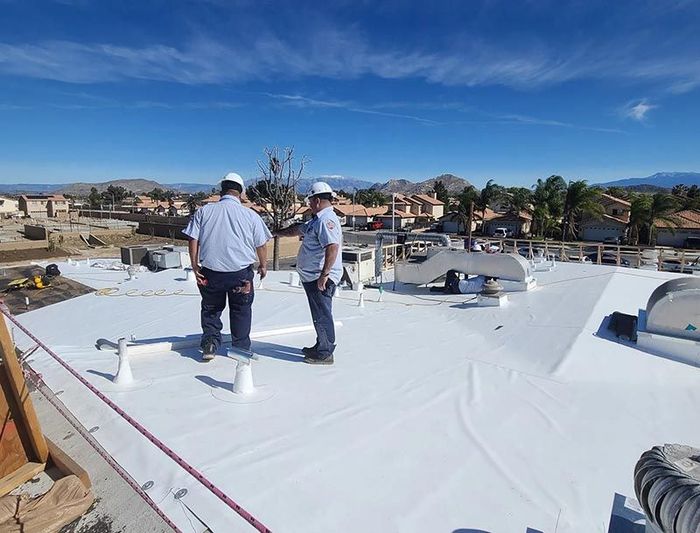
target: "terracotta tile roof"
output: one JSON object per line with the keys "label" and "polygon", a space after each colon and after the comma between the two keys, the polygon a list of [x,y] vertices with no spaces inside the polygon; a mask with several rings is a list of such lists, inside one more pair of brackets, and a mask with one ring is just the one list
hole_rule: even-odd
{"label": "terracotta tile roof", "polygon": [[445,205],[443,202],[429,195],[425,194],[414,194],[411,198],[415,199],[421,202],[421,203],[425,203],[436,206]]}
{"label": "terracotta tile roof", "polygon": [[368,216],[367,210],[363,205],[357,204],[337,204],[333,206],[335,211],[343,216]]}
{"label": "terracotta tile roof", "polygon": [[532,220],[532,216],[528,213],[522,210],[518,216],[513,213],[508,213],[500,214],[496,213],[496,215],[490,219],[487,216],[486,220],[515,220],[517,219]]}
{"label": "terracotta tile roof", "polygon": [[614,202],[629,207],[631,207],[631,203],[627,201],[604,193],[601,193],[601,199],[606,200],[611,203]]}
{"label": "terracotta tile roof", "polygon": [[25,201],[30,200],[28,201],[37,200],[44,200],[65,201],[68,199],[61,195],[21,195],[21,198],[25,200]]}
{"label": "terracotta tile roof", "polygon": [[[501,214],[487,207],[484,213],[484,221],[488,221],[501,216]],[[477,219],[481,220],[482,216],[482,211],[474,209],[474,219],[477,220]]]}
{"label": "terracotta tile roof", "polygon": [[[415,214],[405,212],[405,211],[398,210],[395,210],[395,217],[398,218],[416,218]],[[392,215],[391,210],[388,210],[387,212],[383,214],[378,216],[382,217],[393,218]]]}
{"label": "terracotta tile roof", "polygon": [[[398,193],[396,195],[396,202],[401,202],[409,204],[419,205],[422,203],[421,202],[411,197]],[[387,205],[391,205],[392,201],[391,196],[389,196],[389,198],[387,202]]]}
{"label": "terracotta tile roof", "polygon": [[700,211],[696,210],[685,210],[675,213],[671,218],[675,219],[675,224],[670,224],[665,221],[657,221],[656,226],[660,228],[668,228],[672,227],[675,229],[700,229]]}

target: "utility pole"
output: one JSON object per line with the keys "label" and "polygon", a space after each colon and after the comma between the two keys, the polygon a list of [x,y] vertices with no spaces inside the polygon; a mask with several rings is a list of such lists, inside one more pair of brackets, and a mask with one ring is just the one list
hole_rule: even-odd
{"label": "utility pole", "polygon": [[471,253],[472,243],[472,227],[473,215],[474,203],[472,200],[470,203],[470,207],[468,225],[469,225],[468,230],[468,253]]}
{"label": "utility pole", "polygon": [[353,189],[352,206],[353,204],[353,221],[352,219],[353,227],[353,233],[355,230],[355,212],[356,206],[355,201],[355,197],[357,189],[355,186]]}
{"label": "utility pole", "polygon": [[395,211],[395,203],[396,193],[392,193],[392,232],[395,231],[395,216],[396,218]]}

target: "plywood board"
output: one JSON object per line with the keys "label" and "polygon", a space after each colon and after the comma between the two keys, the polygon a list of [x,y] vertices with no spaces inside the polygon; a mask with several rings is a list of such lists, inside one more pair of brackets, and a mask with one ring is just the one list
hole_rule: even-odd
{"label": "plywood board", "polygon": [[75,475],[83,484],[86,489],[91,489],[91,481],[87,472],[78,464],[55,443],[46,436],[46,440],[49,450],[49,462],[58,468],[59,471],[65,475]]}
{"label": "plywood board", "polygon": [[4,317],[0,319],[0,356],[2,360],[0,370],[6,377],[18,410],[12,414],[17,424],[21,424],[22,428],[26,431],[31,448],[32,458],[44,464],[48,458],[48,449],[35,412],[23,373],[15,352],[15,348],[9,333]]}
{"label": "plywood board", "polygon": [[11,473],[29,461],[23,445],[22,440],[12,413],[11,403],[6,396],[6,391],[10,387],[5,387],[7,381],[4,375],[0,375],[0,478],[5,476]]}
{"label": "plywood board", "polygon": [[12,473],[0,479],[0,497],[4,496],[22,484],[36,476],[39,472],[43,471],[45,467],[45,463],[29,462],[19,468]]}

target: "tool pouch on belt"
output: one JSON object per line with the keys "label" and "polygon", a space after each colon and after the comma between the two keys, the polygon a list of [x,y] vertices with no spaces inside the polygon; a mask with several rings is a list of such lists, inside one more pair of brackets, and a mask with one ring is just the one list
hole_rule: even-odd
{"label": "tool pouch on belt", "polygon": [[252,285],[251,281],[247,280],[243,280],[241,284],[233,289],[234,294],[235,293],[244,294],[249,294],[251,291]]}

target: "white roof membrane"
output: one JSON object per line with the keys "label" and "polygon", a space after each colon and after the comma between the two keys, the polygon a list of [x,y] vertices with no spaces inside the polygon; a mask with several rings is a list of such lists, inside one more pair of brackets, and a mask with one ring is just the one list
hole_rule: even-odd
{"label": "white roof membrane", "polygon": [[[95,349],[96,339],[136,336],[139,341],[199,334],[199,299],[194,282],[185,281],[182,270],[147,273],[128,283],[124,274],[59,264],[63,274],[97,288],[116,287],[122,296],[88,295],[21,315],[20,320],[84,377],[268,527],[277,531],[320,532],[332,531],[405,532],[476,530],[495,532],[555,531],[562,532],[607,531],[614,494],[633,495],[633,468],[642,451],[662,442],[700,443],[700,425],[691,421],[700,401],[700,369],[640,351],[634,344],[619,342],[600,326],[614,310],[636,315],[656,286],[676,275],[595,265],[560,264],[555,271],[537,273],[537,290],[510,294],[506,308],[477,308],[469,295],[439,295],[401,284],[377,303],[378,291],[366,291],[364,308],[357,307],[357,293],[343,290],[335,301],[335,318],[342,321],[333,367],[303,365],[298,348],[314,343],[312,333],[267,338],[252,344],[261,359],[253,363],[254,380],[272,391],[272,397],[256,403],[227,402],[236,362],[226,356],[201,364],[197,349],[133,356],[130,363],[137,384],[121,393],[111,381],[118,365],[114,352]],[[139,483],[155,482],[148,494],[185,531],[235,531],[251,530],[248,524],[144,438],[49,357],[37,351],[31,365],[86,427],[100,426],[93,435]],[[255,296],[253,332],[310,323],[303,289],[288,286],[288,273],[271,273]],[[16,330],[20,347],[33,344]],[[184,487],[188,493],[178,500],[173,493]],[[172,296],[148,296],[159,290]]]}

